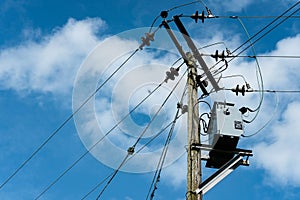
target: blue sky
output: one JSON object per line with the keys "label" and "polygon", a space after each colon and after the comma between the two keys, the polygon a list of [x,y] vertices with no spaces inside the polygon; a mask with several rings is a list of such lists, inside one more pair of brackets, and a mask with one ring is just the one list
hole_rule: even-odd
{"label": "blue sky", "polygon": [[[0,4],[0,141],[0,185],[50,136],[73,111],[88,94],[110,74],[113,68],[121,63],[140,43],[140,39],[147,29],[138,29],[150,26],[153,20],[160,12],[189,1],[115,1],[71,1],[3,0]],[[152,47],[170,51],[166,53],[145,50],[138,53],[121,72],[100,90],[95,99],[68,123],[6,184],[0,190],[0,199],[34,199],[65,170],[85,152],[87,147],[109,129],[157,85],[165,77],[165,73],[178,57],[171,41],[163,37],[164,29],[158,32]],[[240,139],[239,147],[254,149],[254,157],[250,159],[250,167],[240,167],[205,195],[203,199],[255,199],[290,200],[299,199],[300,189],[299,156],[300,127],[297,120],[300,107],[300,99],[298,93],[265,93],[264,101],[256,120],[250,124],[246,124],[246,135],[253,134],[272,119],[268,126],[253,137]],[[177,80],[171,81],[158,91],[123,124],[109,136],[110,140],[87,155],[83,159],[44,194],[39,199],[80,199],[114,170],[108,166],[117,166],[129,146],[136,140],[136,136],[143,129],[142,125],[152,117],[166,95],[172,88]],[[145,150],[145,154],[135,159],[119,173],[103,194],[102,199],[134,200],[145,199],[154,174],[148,170],[155,167],[166,132]],[[186,186],[185,177],[186,172],[185,153],[185,116],[178,121],[174,138],[171,142],[168,166],[163,171],[154,199],[185,199]],[[190,19],[183,20],[195,41],[201,46],[223,41],[229,49],[234,50],[248,38],[240,23],[236,19],[218,18],[196,24]],[[261,1],[245,0],[214,1],[204,1],[214,14],[220,16],[277,16],[297,2],[292,0]],[[291,18],[257,42],[254,47],[257,54],[269,56],[280,55],[299,55],[300,25],[298,18]],[[266,89],[281,90],[300,90],[299,78],[299,59],[275,58],[258,58]],[[181,96],[185,84],[181,84],[137,147],[140,147],[163,126],[173,119],[177,102]],[[239,58],[230,63],[228,68],[222,75],[243,75],[254,89],[258,89],[255,60]],[[219,97],[212,96],[205,100],[211,102],[217,98],[223,98],[240,106],[256,107],[259,100],[259,94],[247,93],[245,97],[222,91]],[[251,37],[274,18],[241,18]],[[182,14],[189,15],[205,9],[201,2],[171,11],[170,15]],[[228,89],[244,82],[239,78],[223,78],[222,83]],[[205,53],[211,53],[225,49],[221,44],[205,49]],[[89,195],[86,199],[96,199],[103,185]],[[206,178],[212,171],[203,168],[203,174]],[[247,50],[241,55],[253,55],[253,51]],[[213,65],[215,60],[206,58],[208,64]],[[116,150],[105,148],[112,144]],[[86,76],[85,71],[93,72]],[[146,171],[146,173],[132,173]]]}

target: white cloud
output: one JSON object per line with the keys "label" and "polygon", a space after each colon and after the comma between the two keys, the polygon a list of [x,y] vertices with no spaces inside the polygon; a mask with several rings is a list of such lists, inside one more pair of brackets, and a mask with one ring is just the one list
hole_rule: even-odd
{"label": "white cloud", "polygon": [[300,151],[300,136],[299,132],[300,128],[300,124],[297,122],[300,108],[300,102],[294,102],[289,104],[281,119],[276,122],[276,123],[272,128],[272,135],[268,141],[262,142],[256,145],[254,149],[255,157],[258,167],[261,167],[265,169],[268,175],[268,179],[265,181],[270,184],[280,184],[285,185],[300,186],[300,174],[299,170],[300,164],[300,158],[298,154]]}
{"label": "white cloud", "polygon": [[0,78],[1,82],[0,87],[3,89],[13,89],[17,91],[31,91],[57,93],[70,93],[76,73],[82,61],[88,53],[99,41],[97,34],[105,25],[101,19],[98,18],[88,19],[78,21],[74,19],[69,19],[66,25],[53,31],[53,33],[42,37],[40,42],[29,40],[20,45],[1,50],[0,55]]}
{"label": "white cloud", "polygon": [[171,165],[165,168],[163,172],[162,173],[163,178],[162,179],[164,183],[165,184],[171,187],[173,187],[177,188],[181,186],[185,183],[186,183],[187,171],[187,167],[186,154],[183,154],[183,156]]}

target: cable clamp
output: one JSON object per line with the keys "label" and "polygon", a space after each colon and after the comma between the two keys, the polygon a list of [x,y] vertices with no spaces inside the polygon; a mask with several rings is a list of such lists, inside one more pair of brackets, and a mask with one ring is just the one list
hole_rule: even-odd
{"label": "cable clamp", "polygon": [[134,151],[135,151],[135,147],[129,147],[127,151],[128,153],[128,155],[133,155]]}

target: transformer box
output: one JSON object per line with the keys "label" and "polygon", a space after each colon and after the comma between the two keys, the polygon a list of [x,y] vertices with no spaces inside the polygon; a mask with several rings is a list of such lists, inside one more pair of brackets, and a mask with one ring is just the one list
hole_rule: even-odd
{"label": "transformer box", "polygon": [[213,148],[209,153],[209,159],[207,160],[206,167],[213,168],[219,168],[226,164],[229,160],[233,158],[234,154],[233,152],[235,151],[239,140],[244,131],[243,126],[242,114],[238,109],[234,107],[234,104],[221,102],[215,102],[211,111],[211,116],[208,127],[209,145]]}

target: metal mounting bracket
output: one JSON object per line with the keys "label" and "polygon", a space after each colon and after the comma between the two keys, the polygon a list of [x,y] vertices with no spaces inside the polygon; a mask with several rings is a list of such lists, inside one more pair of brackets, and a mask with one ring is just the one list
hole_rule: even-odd
{"label": "metal mounting bracket", "polygon": [[[240,149],[236,149],[233,151],[228,151],[213,149],[210,145],[200,144],[194,144],[190,147],[195,150],[200,150],[211,151],[209,150],[219,151],[224,153],[228,153],[236,155],[221,167],[213,174],[199,185],[199,187],[195,190],[196,194],[204,194],[212,188],[218,183],[230,174],[234,170],[241,165],[245,166],[249,166],[249,162],[248,160],[249,156],[253,156],[252,151],[250,150]],[[246,160],[243,160],[244,157],[246,157]]]}

